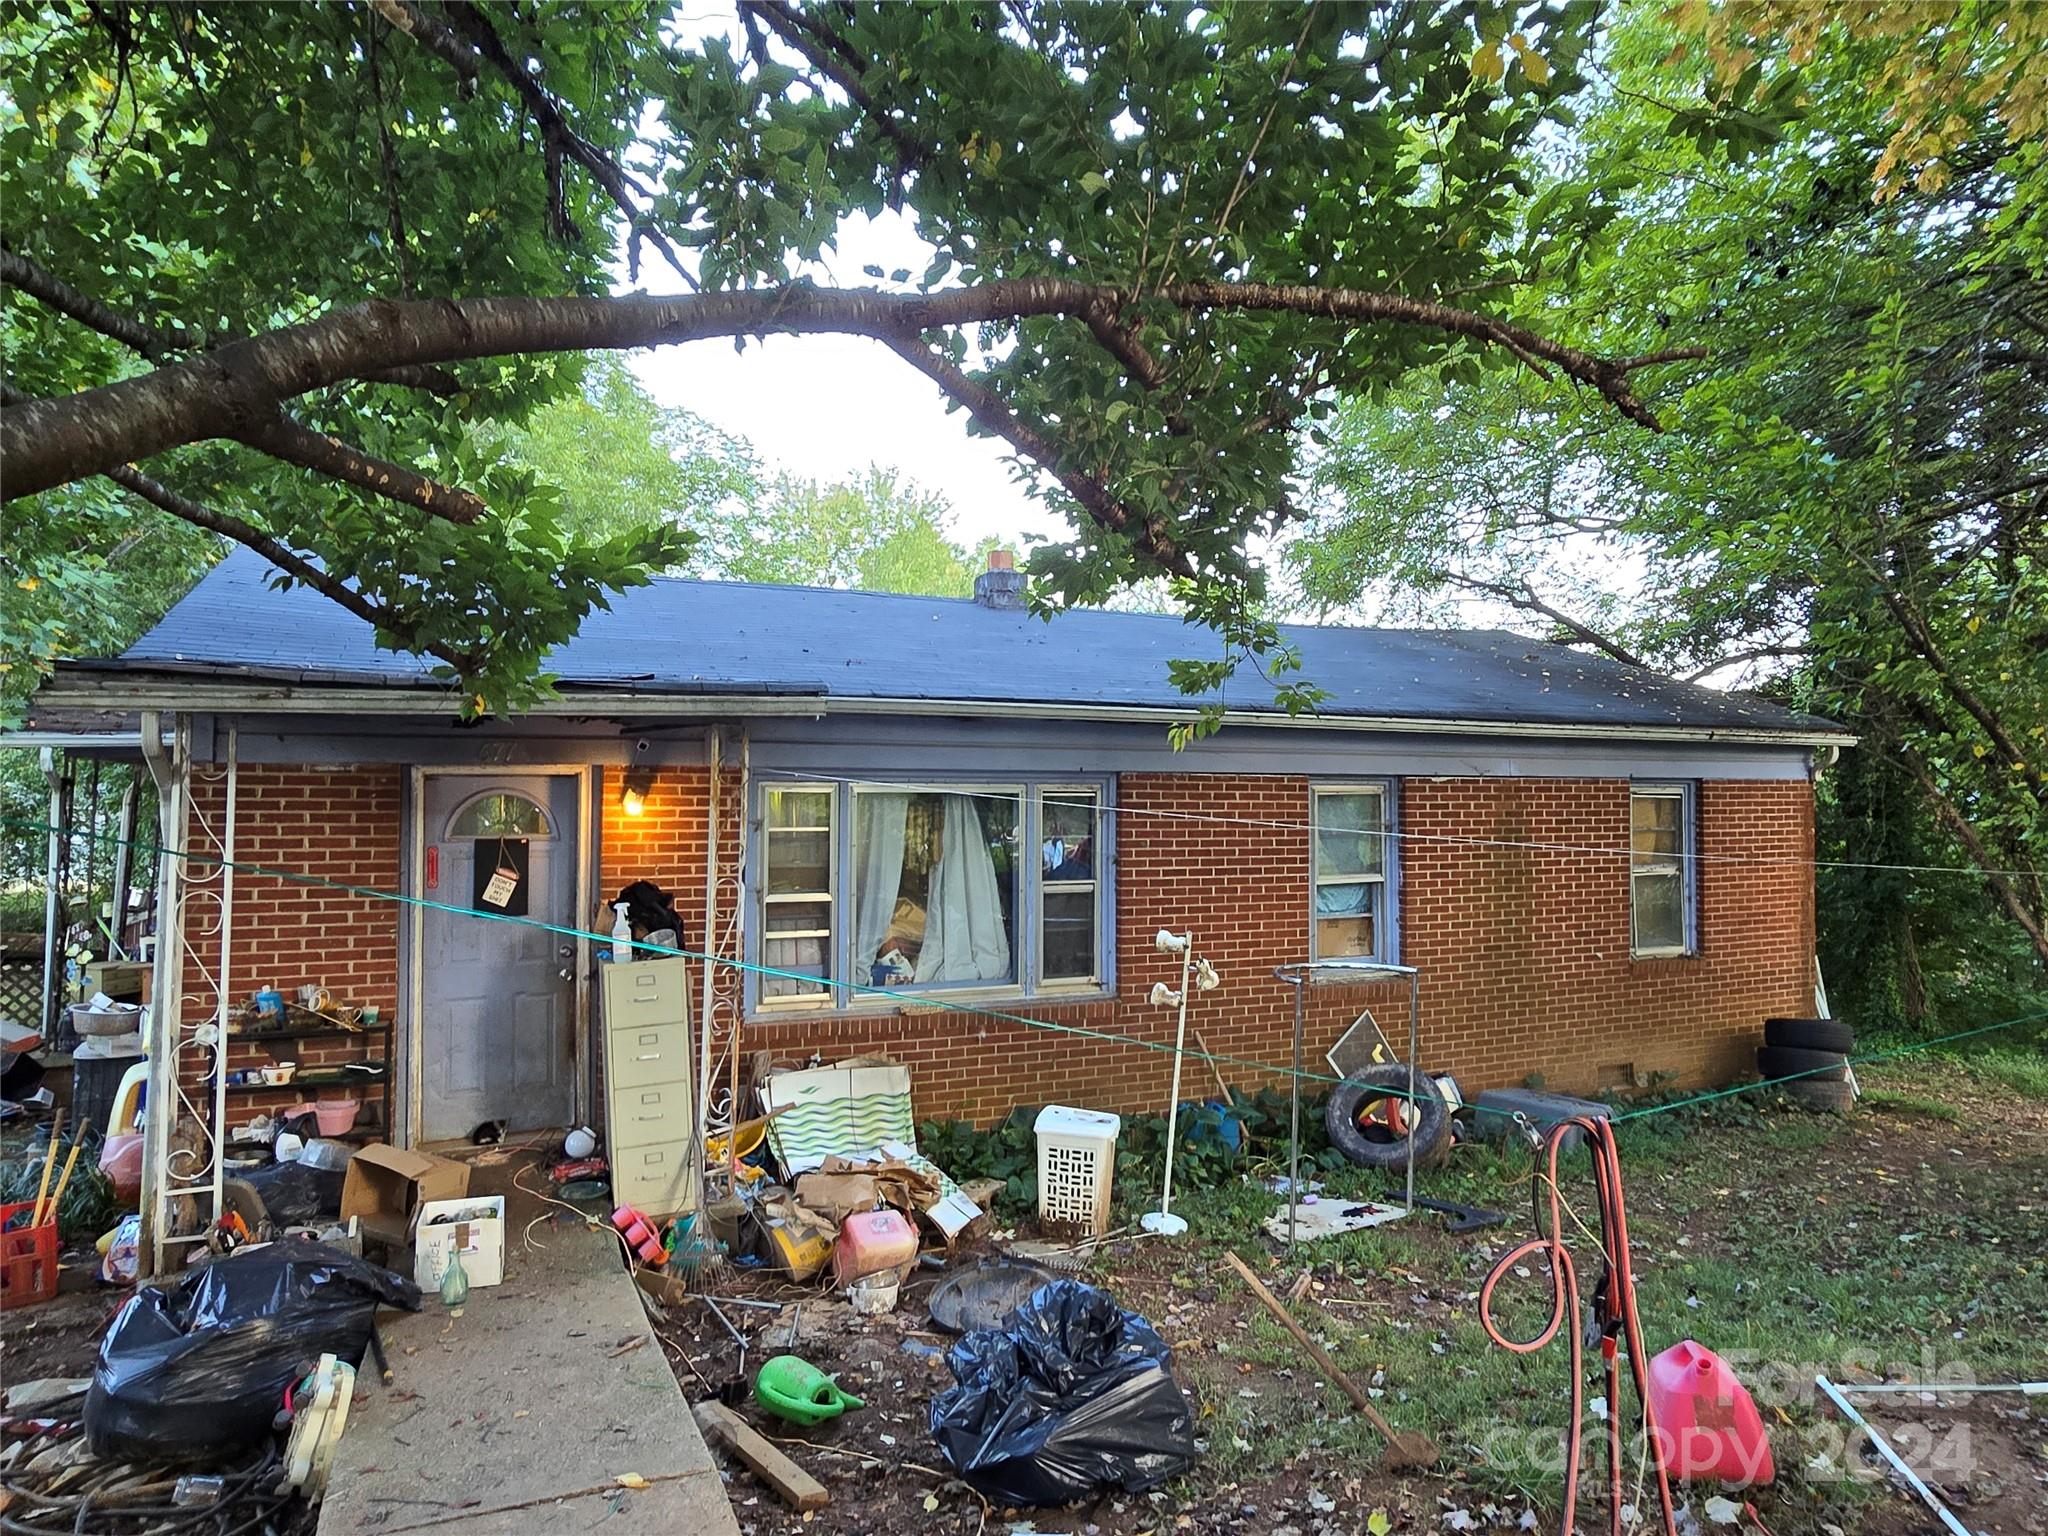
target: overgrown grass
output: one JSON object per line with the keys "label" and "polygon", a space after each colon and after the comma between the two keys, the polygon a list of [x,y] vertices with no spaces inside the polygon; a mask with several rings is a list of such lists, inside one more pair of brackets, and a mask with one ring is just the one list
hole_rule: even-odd
{"label": "overgrown grass", "polygon": [[[1814,1405],[1813,1376],[1882,1368],[1913,1374],[1964,1367],[1984,1381],[2038,1375],[2038,1319],[2048,1315],[2048,1268],[2037,1249],[2045,1160],[2025,1142],[2008,1158],[1947,1147],[1945,1139],[1984,1114],[1958,1096],[2048,1101],[2048,1065],[2028,1042],[1997,1040],[1965,1054],[1932,1053],[1864,1068],[1865,1104],[1848,1119],[1812,1113],[1766,1089],[1624,1121],[1619,1129],[1647,1348],[1652,1354],[1688,1336],[1722,1353],[1754,1391],[1771,1426],[1781,1474],[1764,1507],[1780,1534],[1856,1523],[1857,1485],[1810,1472],[1809,1457],[1839,1447],[1839,1431]],[[1491,1343],[1479,1322],[1475,1295],[1495,1256],[1531,1233],[1532,1158],[1524,1147],[1467,1145],[1423,1177],[1422,1193],[1504,1211],[1506,1226],[1455,1239],[1429,1216],[1320,1241],[1283,1257],[1272,1278],[1277,1290],[1309,1264],[1322,1288],[1292,1309],[1357,1380],[1376,1383],[1391,1421],[1436,1435],[1475,1500],[1529,1499],[1552,1511],[1561,1485],[1556,1472],[1497,1452],[1557,1440],[1568,1412],[1564,1341],[1535,1356],[1517,1356]],[[1192,1224],[1165,1282],[1177,1295],[1240,1305],[1236,1319],[1180,1356],[1184,1374],[1200,1395],[1209,1447],[1203,1477],[1228,1483],[1297,1463],[1337,1476],[1365,1474],[1380,1445],[1332,1388],[1314,1392],[1315,1368],[1221,1265],[1226,1246],[1260,1267],[1271,1250],[1259,1227],[1278,1201],[1250,1175],[1180,1189],[1175,1206]],[[1499,1293],[1498,1320],[1516,1336],[1534,1334],[1549,1314],[1550,1295],[1540,1261]],[[1326,1200],[1387,1195],[1398,1180],[1352,1167],[1323,1172]],[[1566,1199],[1589,1228],[1596,1219],[1583,1154],[1563,1166]],[[1922,1139],[1895,1123],[1874,1152],[1868,1116],[1903,1114],[1926,1124]],[[1590,1296],[1599,1260],[1580,1237],[1581,1292]],[[1135,1262],[1159,1269],[1158,1249],[1147,1246]],[[1104,1276],[1113,1285],[1123,1264],[1107,1261]]]}

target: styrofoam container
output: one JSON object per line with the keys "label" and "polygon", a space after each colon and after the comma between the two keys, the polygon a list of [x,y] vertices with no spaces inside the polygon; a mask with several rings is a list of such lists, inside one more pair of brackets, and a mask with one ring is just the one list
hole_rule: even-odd
{"label": "styrofoam container", "polygon": [[1038,1154],[1039,1215],[1041,1223],[1074,1228],[1087,1235],[1099,1235],[1108,1229],[1116,1141],[1122,1125],[1118,1114],[1048,1104],[1034,1121]]}
{"label": "styrofoam container", "polygon": [[[505,1198],[501,1196],[466,1196],[458,1199],[424,1202],[420,1207],[415,1243],[415,1281],[425,1293],[438,1290],[452,1253],[460,1249],[464,1272],[471,1288],[495,1286],[503,1281],[505,1241]],[[436,1220],[459,1215],[463,1220]]]}

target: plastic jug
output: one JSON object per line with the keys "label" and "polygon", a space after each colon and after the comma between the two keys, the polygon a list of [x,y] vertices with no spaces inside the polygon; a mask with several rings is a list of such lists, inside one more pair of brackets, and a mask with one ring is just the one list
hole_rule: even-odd
{"label": "plastic jug", "polygon": [[1666,1465],[1674,1477],[1696,1481],[1714,1480],[1739,1487],[1771,1483],[1775,1474],[1774,1462],[1760,1416],[1751,1396],[1717,1354],[1689,1339],[1658,1354],[1649,1364],[1647,1396],[1665,1452]]}
{"label": "plastic jug", "polygon": [[843,1288],[868,1275],[888,1270],[903,1270],[916,1261],[919,1243],[915,1228],[899,1211],[889,1209],[851,1214],[843,1223],[834,1252],[835,1283]]}

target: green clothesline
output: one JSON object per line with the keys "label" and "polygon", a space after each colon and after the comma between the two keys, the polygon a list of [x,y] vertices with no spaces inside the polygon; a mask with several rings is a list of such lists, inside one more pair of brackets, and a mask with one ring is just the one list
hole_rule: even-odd
{"label": "green clothesline", "polygon": [[[634,951],[722,966],[750,974],[823,985],[852,994],[869,996],[1103,1042],[1174,1055],[1172,1044],[919,994],[849,982],[825,981],[815,975],[669,946],[635,942]],[[609,944],[612,935],[522,916],[491,912],[317,876],[130,840],[130,847],[234,872],[484,920],[526,926],[561,936]],[[1879,1062],[2048,1019],[2048,1008],[1928,1040],[1846,1058],[1852,1066]],[[1840,1069],[1831,1065],[1784,1077],[1733,1086],[1613,1115],[1616,1123],[1661,1114]],[[1182,1050],[1186,1058],[1252,1069],[1268,1075],[1336,1085],[1344,1080],[1335,1075],[1207,1051]],[[18,817],[0,817],[0,823],[19,831],[64,833],[64,829]],[[1410,1097],[1404,1089],[1390,1088],[1388,1097]],[[118,837],[101,833],[95,840],[122,843]]]}

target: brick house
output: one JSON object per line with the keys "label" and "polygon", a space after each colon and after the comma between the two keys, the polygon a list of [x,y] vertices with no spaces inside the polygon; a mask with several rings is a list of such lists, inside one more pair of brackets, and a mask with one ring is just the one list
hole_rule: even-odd
{"label": "brick house", "polygon": [[[312,593],[272,591],[261,559],[235,553],[123,657],[62,664],[45,702],[142,712],[144,742],[167,788],[167,841],[184,844],[183,944],[167,944],[157,990],[191,1033],[261,987],[321,986],[394,1022],[389,1140],[431,1144],[500,1117],[520,1127],[599,1119],[592,960],[622,886],[649,879],[673,895],[691,965],[698,1079],[714,1104],[729,1052],[797,1060],[881,1051],[912,1066],[918,1114],[991,1121],[1022,1102],[1151,1109],[1166,1093],[1167,1053],[1033,1028],[1032,1020],[1169,1042],[1173,1019],[1146,994],[1177,974],[1151,936],[1190,928],[1225,980],[1193,1015],[1207,1050],[1252,1064],[1286,1061],[1293,1003],[1273,967],[1310,958],[1369,957],[1418,969],[1423,1065],[1474,1090],[1539,1077],[1556,1090],[1723,1081],[1746,1068],[1766,1015],[1809,1012],[1814,984],[1813,777],[1850,738],[1828,722],[1506,633],[1296,627],[1306,675],[1332,694],[1316,717],[1288,720],[1250,667],[1228,685],[1222,729],[1177,752],[1166,731],[1190,712],[1166,668],[1205,637],[1167,616],[1072,612],[1047,622],[1021,611],[1014,572],[991,570],[968,601],[670,580],[624,594],[551,660],[558,694],[520,717],[465,726],[424,662],[375,648],[368,627]],[[1310,1061],[1366,1006],[1405,1018],[1406,984],[1311,992]],[[307,1096],[296,1087],[237,1089],[229,1120]],[[361,1054],[356,1042],[306,1041],[304,1066]],[[229,1069],[271,1057],[231,1039]],[[502,872],[518,894],[498,910],[486,898]],[[1246,1086],[1274,1079],[1242,1064],[1224,1072]]]}

